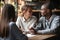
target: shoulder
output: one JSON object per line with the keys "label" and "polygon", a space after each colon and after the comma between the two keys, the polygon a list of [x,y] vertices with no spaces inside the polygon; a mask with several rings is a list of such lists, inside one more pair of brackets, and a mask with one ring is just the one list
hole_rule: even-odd
{"label": "shoulder", "polygon": [[19,19],[24,18],[22,16],[18,16],[17,19]]}
{"label": "shoulder", "polygon": [[31,18],[36,20],[37,18],[35,16],[31,16],[33,17]]}
{"label": "shoulder", "polygon": [[60,18],[60,16],[56,15],[53,15],[55,20],[59,20]]}
{"label": "shoulder", "polygon": [[57,16],[54,18],[60,18],[60,16],[55,15]]}
{"label": "shoulder", "polygon": [[22,19],[23,21],[23,17],[22,16],[18,16],[17,18],[17,22],[21,21]]}
{"label": "shoulder", "polygon": [[44,20],[46,18],[42,16],[38,19],[40,20]]}
{"label": "shoulder", "polygon": [[9,24],[10,28],[12,26],[16,26],[16,23],[14,22],[10,22]]}

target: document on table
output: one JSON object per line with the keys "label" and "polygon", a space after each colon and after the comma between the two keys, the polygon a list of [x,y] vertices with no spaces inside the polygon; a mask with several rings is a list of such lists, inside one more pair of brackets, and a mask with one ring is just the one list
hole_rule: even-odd
{"label": "document on table", "polygon": [[27,37],[33,37],[37,35],[30,34],[26,34]]}

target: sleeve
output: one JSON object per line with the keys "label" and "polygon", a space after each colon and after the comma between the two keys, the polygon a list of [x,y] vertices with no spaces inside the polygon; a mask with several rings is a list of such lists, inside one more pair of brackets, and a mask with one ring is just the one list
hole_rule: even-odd
{"label": "sleeve", "polygon": [[11,23],[11,40],[13,39],[14,40],[28,40],[27,35],[26,37],[23,33],[22,35],[22,31],[18,29],[18,28],[14,22],[12,25]]}
{"label": "sleeve", "polygon": [[34,28],[36,32],[37,32],[37,31],[42,29],[42,20],[43,22],[42,18],[43,17],[41,17],[38,22],[35,28]]}
{"label": "sleeve", "polygon": [[21,26],[20,23],[21,25],[20,21],[20,17],[18,17],[16,23],[17,27],[19,28]]}
{"label": "sleeve", "polygon": [[46,33],[52,33],[56,31],[55,29],[56,29],[60,26],[59,17],[55,17],[52,23],[51,24],[51,28],[49,29],[42,30],[38,30],[37,33],[39,33],[46,34],[44,33],[48,34]]}
{"label": "sleeve", "polygon": [[35,26],[37,21],[37,18],[35,17],[32,22],[29,28],[30,28]]}

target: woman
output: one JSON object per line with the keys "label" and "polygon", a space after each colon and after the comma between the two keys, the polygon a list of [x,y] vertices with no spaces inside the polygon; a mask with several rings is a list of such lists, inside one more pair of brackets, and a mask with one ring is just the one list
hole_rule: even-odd
{"label": "woman", "polygon": [[24,35],[22,33],[17,27],[15,23],[14,24],[15,20],[15,8],[10,4],[5,4],[2,10],[2,14],[0,24],[0,40],[28,40],[28,38]]}

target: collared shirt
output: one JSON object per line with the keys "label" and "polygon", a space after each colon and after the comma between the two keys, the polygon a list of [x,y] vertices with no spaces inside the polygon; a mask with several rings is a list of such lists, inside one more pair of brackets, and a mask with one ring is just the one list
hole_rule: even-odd
{"label": "collared shirt", "polygon": [[19,27],[23,27],[24,31],[29,31],[28,27],[29,28],[30,28],[34,26],[37,20],[38,19],[34,16],[31,17],[27,20],[26,21],[24,17],[20,17],[20,15],[17,19],[16,24],[18,27],[19,29]]}
{"label": "collared shirt", "polygon": [[38,24],[35,29],[37,32],[38,33],[45,34],[46,32],[46,34],[55,32],[58,27],[60,26],[60,21],[59,23],[60,16],[54,15],[52,15],[48,21],[45,17],[41,17]]}

